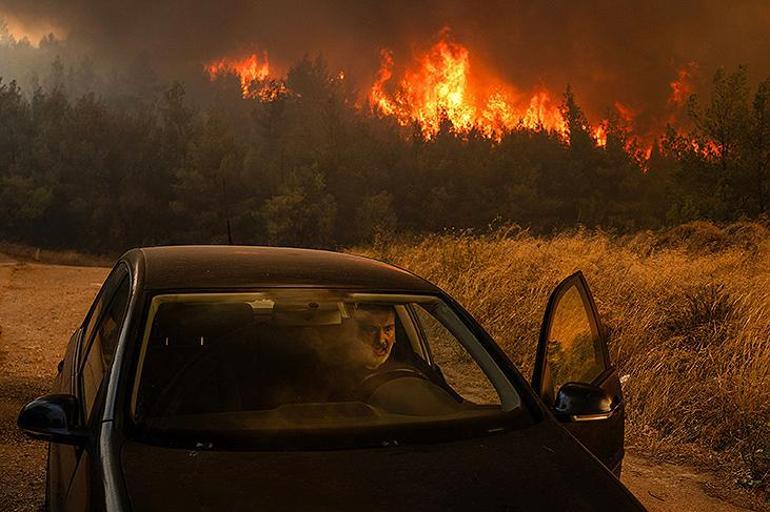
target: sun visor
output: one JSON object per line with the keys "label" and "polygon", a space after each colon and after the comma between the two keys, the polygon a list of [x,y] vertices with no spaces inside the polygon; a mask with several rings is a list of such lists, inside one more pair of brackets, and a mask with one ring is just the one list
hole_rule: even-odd
{"label": "sun visor", "polygon": [[344,317],[348,317],[347,310],[343,303],[333,302],[303,302],[301,303],[276,303],[273,308],[272,320],[276,325],[293,326],[317,326],[340,325]]}

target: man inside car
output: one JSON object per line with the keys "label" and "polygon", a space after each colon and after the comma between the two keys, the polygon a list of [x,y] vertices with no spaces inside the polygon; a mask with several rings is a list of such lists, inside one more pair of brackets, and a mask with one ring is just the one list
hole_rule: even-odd
{"label": "man inside car", "polygon": [[368,370],[376,370],[388,360],[396,340],[395,312],[392,306],[360,304],[355,310],[354,317],[356,329],[356,342],[351,346],[353,362]]}
{"label": "man inside car", "polygon": [[410,360],[405,358],[407,349],[398,354],[393,349],[397,342],[396,329],[396,313],[393,306],[374,304],[359,304],[353,316],[357,331],[352,353],[353,374],[355,378],[354,395],[358,399],[392,412],[412,415],[443,414],[457,410],[458,403],[453,395],[447,392],[445,382],[418,356]]}

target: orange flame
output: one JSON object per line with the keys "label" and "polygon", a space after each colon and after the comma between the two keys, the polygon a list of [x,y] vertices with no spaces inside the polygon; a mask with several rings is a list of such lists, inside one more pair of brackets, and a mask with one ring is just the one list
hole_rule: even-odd
{"label": "orange flame", "polygon": [[418,123],[426,137],[431,137],[438,133],[441,123],[446,119],[456,131],[469,131],[474,123],[475,112],[470,95],[468,82],[469,66],[469,57],[467,49],[460,45],[442,39],[426,54],[420,58],[416,69],[407,70],[395,95],[389,95],[385,90],[386,83],[392,79],[393,58],[391,53],[385,49],[381,53],[381,66],[370,94],[370,104],[382,114],[395,116],[401,124],[406,124],[413,120]]}
{"label": "orange flame", "polygon": [[[368,92],[368,102],[372,112],[385,117],[391,117],[404,127],[415,122],[426,139],[434,138],[444,127],[461,136],[474,131],[499,142],[505,134],[515,130],[549,131],[556,134],[564,141],[568,141],[568,128],[558,102],[550,91],[541,87],[527,94],[487,73],[471,70],[471,56],[468,48],[452,39],[448,29],[444,29],[436,42],[406,66],[399,67],[400,73],[396,77],[393,53],[385,48],[380,52],[380,67]],[[266,50],[260,56],[253,54],[240,58],[224,58],[211,61],[203,67],[211,80],[223,74],[232,74],[239,78],[243,98],[267,102],[292,92],[286,89],[285,80],[271,78],[271,67]],[[630,155],[642,160],[649,159],[658,137],[651,131],[637,134],[634,125],[640,111],[616,100],[614,104],[624,136],[624,149]],[[693,91],[692,77],[698,65],[692,62],[678,70],[676,78],[670,82],[671,94],[668,100],[670,124],[677,124],[677,113]],[[597,147],[606,148],[610,126],[608,118],[586,127]],[[693,149],[704,156],[719,155],[719,149],[713,142],[693,143]],[[345,81],[345,73],[341,71],[332,80]]]}
{"label": "orange flame", "polygon": [[[534,94],[526,106],[517,106],[512,96],[499,87],[479,82],[478,77],[471,74],[471,62],[469,50],[464,46],[449,39],[449,33],[445,30],[438,41],[403,73],[403,78],[388,92],[388,86],[393,77],[393,54],[388,50],[381,51],[381,64],[369,94],[369,102],[373,111],[385,116],[393,116],[402,126],[416,121],[426,139],[437,135],[443,122],[447,122],[455,133],[467,133],[474,129],[488,137],[499,140],[504,133],[520,126],[531,129],[555,130],[562,134],[566,132],[565,124],[557,105],[553,104],[548,91],[539,91]],[[481,90],[493,90],[490,94],[484,95]]]}
{"label": "orange flame", "polygon": [[566,122],[563,117],[558,105],[556,105],[552,99],[550,92],[542,90],[535,93],[530,100],[527,108],[524,114],[521,118],[521,125],[528,129],[535,130],[544,129],[553,130],[565,137],[568,131]]}
{"label": "orange flame", "polygon": [[695,66],[695,63],[691,63],[677,71],[677,78],[669,84],[672,92],[669,98],[669,103],[678,106],[682,106],[693,92],[693,88],[691,84],[691,76]]}
{"label": "orange flame", "polygon": [[606,147],[607,141],[607,134],[606,127],[604,121],[594,128],[593,133],[593,137],[595,141],[597,146],[602,147]]}
{"label": "orange flame", "polygon": [[636,116],[636,112],[630,107],[624,104],[619,101],[615,101],[614,104],[615,109],[618,113],[619,117],[624,121],[630,124]]}
{"label": "orange flame", "polygon": [[481,131],[484,135],[499,141],[503,133],[510,130],[515,124],[516,120],[512,113],[512,108],[507,97],[504,93],[498,91],[490,95],[483,110],[480,114],[481,118],[476,123]]}
{"label": "orange flame", "polygon": [[397,111],[396,105],[388,96],[384,89],[385,84],[392,78],[393,56],[389,50],[384,49],[380,51],[381,61],[380,67],[377,73],[375,81],[371,89],[370,96],[370,102],[373,107],[377,109],[385,115],[395,115]]}
{"label": "orange flame", "polygon": [[213,61],[204,66],[205,71],[209,74],[209,79],[213,79],[223,74],[233,74],[237,76],[241,83],[242,94],[244,98],[255,98],[268,99],[263,97],[263,88],[254,89],[252,85],[256,82],[263,82],[268,79],[270,72],[268,53],[264,51],[261,60],[256,54],[252,54],[240,59],[225,58]]}

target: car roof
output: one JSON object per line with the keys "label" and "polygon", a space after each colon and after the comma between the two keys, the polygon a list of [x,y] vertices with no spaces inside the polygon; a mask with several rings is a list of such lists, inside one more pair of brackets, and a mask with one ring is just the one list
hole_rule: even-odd
{"label": "car roof", "polygon": [[403,269],[369,258],[331,251],[293,248],[244,246],[173,246],[140,248],[129,251],[121,257],[135,268],[141,267],[140,275],[141,285],[146,289],[241,289],[283,286],[301,286],[437,293],[439,289],[427,281]]}

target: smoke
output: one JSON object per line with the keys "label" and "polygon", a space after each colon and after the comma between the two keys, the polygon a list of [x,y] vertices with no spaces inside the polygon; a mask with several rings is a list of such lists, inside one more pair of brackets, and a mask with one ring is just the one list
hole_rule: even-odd
{"label": "smoke", "polygon": [[452,0],[409,1],[342,0],[332,1],[179,0],[122,2],[99,0],[0,0],[0,14],[31,30],[38,26],[60,27],[69,44],[88,52],[95,61],[116,66],[144,54],[163,78],[178,78],[200,70],[203,62],[226,55],[268,50],[273,67],[284,72],[303,55],[323,54],[333,69],[342,69],[364,88],[374,80],[381,48],[391,48],[398,66],[431,43],[443,27],[450,27],[454,38],[471,49],[472,67],[493,71],[498,77],[525,91],[540,86],[559,92],[570,83],[588,112],[599,116],[616,101],[639,113],[642,121],[662,116],[679,70],[695,63],[694,89],[698,92],[717,68],[748,64],[753,79],[764,79],[770,72],[770,3],[763,0],[749,0],[737,3],[714,0],[651,1],[647,0],[575,2],[564,0],[517,1],[491,0],[482,3]]}

